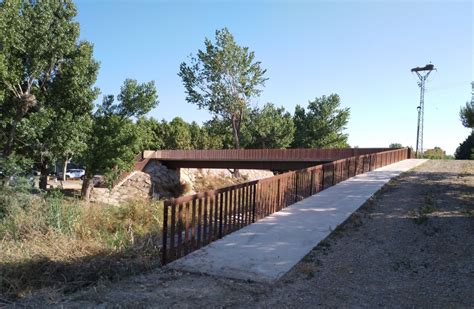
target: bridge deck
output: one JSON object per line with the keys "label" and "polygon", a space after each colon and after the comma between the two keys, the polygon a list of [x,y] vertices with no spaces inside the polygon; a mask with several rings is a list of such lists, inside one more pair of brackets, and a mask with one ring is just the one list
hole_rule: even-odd
{"label": "bridge deck", "polygon": [[143,151],[143,159],[158,160],[170,168],[226,168],[249,169],[263,169],[277,171],[284,171],[301,169],[349,157],[385,151],[390,149],[386,148],[348,148],[344,149],[250,149],[228,150],[170,150],[148,151]]}

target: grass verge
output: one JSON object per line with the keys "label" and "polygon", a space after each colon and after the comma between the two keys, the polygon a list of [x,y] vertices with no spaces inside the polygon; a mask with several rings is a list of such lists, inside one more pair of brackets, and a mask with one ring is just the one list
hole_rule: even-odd
{"label": "grass verge", "polygon": [[8,188],[0,188],[0,295],[11,300],[23,297],[35,290],[47,287],[67,293],[96,283],[102,280],[117,280],[130,275],[143,272],[159,265],[159,259],[163,206],[161,202],[136,201],[117,206],[93,204],[85,204],[78,200],[66,198],[58,191],[53,190],[45,194],[33,194],[24,190]]}

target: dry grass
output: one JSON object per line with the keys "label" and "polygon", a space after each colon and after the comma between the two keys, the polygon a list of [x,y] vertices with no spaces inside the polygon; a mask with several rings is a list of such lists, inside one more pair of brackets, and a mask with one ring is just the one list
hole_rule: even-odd
{"label": "dry grass", "polygon": [[205,175],[201,174],[196,176],[193,186],[194,191],[198,192],[202,192],[212,190],[229,186],[241,183],[248,181],[247,177],[242,176],[238,177],[229,176],[221,175],[215,175],[209,174]]}
{"label": "dry grass", "polygon": [[159,265],[159,251],[162,217],[162,202],[132,202],[119,206],[85,204],[77,200],[64,198],[57,190],[46,195],[36,194],[4,188],[0,191],[0,296],[11,298],[22,297],[35,290],[46,287],[51,287],[67,293],[86,286],[94,284],[100,280],[115,280],[131,274],[142,272]]}

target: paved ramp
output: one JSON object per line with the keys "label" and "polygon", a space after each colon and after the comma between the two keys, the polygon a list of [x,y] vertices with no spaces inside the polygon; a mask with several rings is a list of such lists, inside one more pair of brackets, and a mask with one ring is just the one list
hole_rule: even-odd
{"label": "paved ramp", "polygon": [[279,278],[287,272],[296,264],[322,240],[328,236],[336,227],[344,221],[368,199],[392,178],[426,161],[427,160],[409,159],[351,178],[308,198],[290,206],[259,221],[243,228],[207,246],[169,264],[171,268],[232,278],[256,281],[270,282]]}

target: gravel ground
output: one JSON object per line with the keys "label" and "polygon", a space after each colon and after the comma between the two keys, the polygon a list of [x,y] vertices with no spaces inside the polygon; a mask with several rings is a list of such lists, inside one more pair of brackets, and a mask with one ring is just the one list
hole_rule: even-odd
{"label": "gravel ground", "polygon": [[474,161],[429,161],[392,181],[314,249],[288,273],[274,284],[255,283],[162,269],[113,284],[105,283],[93,288],[63,298],[48,290],[22,303],[25,305],[54,304],[70,307],[98,306],[105,307],[275,307],[376,307],[427,307],[431,308],[462,307],[474,308]]}

